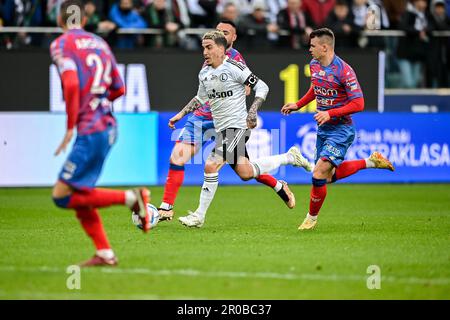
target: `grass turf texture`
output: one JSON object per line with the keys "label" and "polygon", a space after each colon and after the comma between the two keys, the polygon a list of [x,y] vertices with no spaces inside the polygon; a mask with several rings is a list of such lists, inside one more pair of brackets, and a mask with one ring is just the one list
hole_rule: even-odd
{"label": "grass turf texture", "polygon": [[[209,211],[206,224],[200,229],[188,229],[175,220],[171,222],[162,222],[146,235],[131,224],[130,213],[125,207],[114,207],[100,210],[112,246],[119,258],[119,267],[81,270],[81,290],[67,290],[67,266],[89,258],[95,252],[91,242],[82,230],[72,211],[57,209],[50,200],[51,189],[0,189],[0,299],[244,299],[450,299],[450,185],[331,185],[316,230],[301,233],[297,227],[304,217],[309,203],[309,186],[291,186],[297,198],[297,207],[290,211],[273,191],[263,186],[221,186]],[[196,208],[200,187],[181,187],[176,208],[177,218],[188,210]],[[366,285],[369,265],[378,265],[381,270],[381,290],[369,290]],[[153,187],[152,191],[153,203],[158,205],[162,195],[162,187]]]}

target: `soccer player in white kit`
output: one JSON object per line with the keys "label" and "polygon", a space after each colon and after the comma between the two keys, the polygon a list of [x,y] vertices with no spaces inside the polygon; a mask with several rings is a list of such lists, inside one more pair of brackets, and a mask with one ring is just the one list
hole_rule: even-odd
{"label": "soccer player in white kit", "polygon": [[[210,105],[215,129],[217,133],[216,145],[207,160],[205,166],[205,176],[198,208],[187,216],[178,218],[181,223],[190,227],[201,227],[204,223],[207,210],[212,201],[218,185],[218,171],[227,162],[242,180],[247,181],[274,170],[280,166],[290,164],[296,166],[306,167],[310,164],[301,154],[297,147],[291,147],[287,153],[258,159],[250,161],[245,145],[250,135],[250,129],[256,128],[257,112],[265,100],[269,90],[268,86],[244,65],[230,59],[225,54],[227,43],[223,33],[216,30],[206,33],[203,37],[202,42],[205,65],[199,73],[199,86],[197,94],[169,123],[171,127],[185,115],[199,108],[208,100]],[[247,113],[245,86],[252,88],[255,92],[255,99]]]}

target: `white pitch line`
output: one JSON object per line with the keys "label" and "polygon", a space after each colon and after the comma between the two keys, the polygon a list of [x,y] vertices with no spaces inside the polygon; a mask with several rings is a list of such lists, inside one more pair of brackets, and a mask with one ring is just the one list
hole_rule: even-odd
{"label": "white pitch line", "polygon": [[56,293],[56,292],[51,293],[30,291],[30,292],[25,291],[13,292],[0,291],[0,297],[6,298],[29,299],[60,299],[98,299],[99,296],[105,296],[109,299],[116,299],[123,300],[121,299],[142,300],[162,300],[166,299],[175,300],[207,300],[208,298],[197,297],[187,296],[180,296],[145,294],[131,294],[97,293],[99,294],[91,293],[86,293],[81,290],[75,290],[72,292],[69,291]]}
{"label": "white pitch line", "polygon": [[[151,276],[175,276],[198,277],[225,278],[246,278],[269,279],[293,281],[299,281],[303,280],[314,281],[329,281],[333,282],[344,281],[366,281],[369,275],[351,275],[329,274],[317,274],[305,273],[301,274],[287,273],[259,272],[214,271],[205,271],[189,269],[168,269],[154,270],[142,268],[128,268],[124,269],[115,267],[115,268],[83,269],[81,270],[88,273],[99,270],[103,273],[112,274],[143,274]],[[398,277],[392,276],[385,276],[381,275],[381,282],[400,283],[406,284],[429,285],[450,285],[450,278],[443,277],[439,278]],[[62,273],[66,273],[64,269],[53,267],[44,266],[38,267],[26,267],[0,266],[0,272],[39,272]]]}

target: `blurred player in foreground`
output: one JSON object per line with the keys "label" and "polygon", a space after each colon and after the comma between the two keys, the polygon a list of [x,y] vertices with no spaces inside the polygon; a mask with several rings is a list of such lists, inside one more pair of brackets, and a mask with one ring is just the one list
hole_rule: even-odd
{"label": "blurred player in foreground", "polygon": [[[207,101],[203,106],[193,112],[186,122],[174,147],[170,159],[170,166],[164,190],[163,200],[159,208],[160,220],[172,220],[174,213],[173,208],[179,189],[183,183],[184,177],[185,165],[200,149],[202,145],[209,141],[207,131],[214,130],[214,125],[211,113],[210,105]],[[261,174],[256,180],[274,189],[274,190],[291,210],[295,205],[295,197],[285,181],[278,180],[271,175],[267,174]],[[222,20],[217,25],[216,30],[223,32],[227,41],[226,55],[231,59],[246,65],[244,58],[233,46],[237,38],[235,24],[227,20]],[[169,122],[169,127],[173,121],[181,119],[184,115],[177,114]],[[312,170],[312,164],[306,163],[308,172]],[[250,94],[250,88],[246,85],[246,94]]]}
{"label": "blurred player in foreground", "polygon": [[117,133],[116,121],[111,112],[111,102],[125,93],[125,87],[117,69],[115,59],[108,45],[99,37],[83,30],[86,20],[83,9],[83,3],[79,0],[69,0],[62,3],[58,20],[65,33],[52,42],[50,49],[52,59],[58,69],[61,78],[67,114],[67,131],[60,146],[56,150],[55,155],[59,155],[67,146],[73,138],[75,125],[77,129],[77,136],[72,150],[61,171],[52,193],[53,200],[58,207],[75,209],[77,217],[86,233],[93,241],[97,251],[93,258],[81,264],[82,267],[95,266],[115,266],[118,261],[110,245],[103,227],[97,208],[107,207],[113,205],[126,205],[133,211],[138,212],[146,233],[149,228],[149,216],[146,203],[150,201],[150,192],[144,188],[124,191],[94,188],[101,171],[104,161],[110,149],[115,142]]}
{"label": "blurred player in foreground", "polygon": [[349,65],[335,54],[334,50],[335,38],[333,32],[327,28],[322,28],[314,31],[310,34],[310,52],[313,58],[310,63],[312,85],[308,92],[296,103],[288,103],[282,107],[281,112],[286,115],[301,108],[316,99],[318,111],[314,117],[318,125],[315,160],[316,164],[313,173],[309,212],[303,222],[299,227],[299,230],[312,229],[316,226],[318,215],[327,193],[326,185],[354,174],[360,170],[368,168],[386,169],[394,171],[393,165],[378,152],[373,152],[368,159],[344,161],[345,156],[354,139],[355,129],[350,115],[364,110],[364,101],[363,94],[355,73]]}
{"label": "blurred player in foreground", "polygon": [[[227,42],[223,32],[216,30],[205,34],[202,39],[203,53],[205,60],[205,64],[199,73],[199,85],[197,95],[174,117],[170,121],[169,126],[174,127],[174,124],[187,114],[198,109],[208,101],[217,134],[215,147],[208,158],[205,165],[205,175],[197,210],[184,217],[179,218],[181,223],[190,227],[200,227],[204,224],[206,212],[213,199],[218,186],[218,172],[225,163],[229,164],[240,178],[244,181],[259,177],[263,174],[276,169],[280,166],[289,164],[305,167],[309,164],[296,147],[292,147],[287,153],[258,159],[250,161],[246,147],[246,143],[250,135],[250,129],[255,128],[257,123],[257,111],[265,100],[269,90],[268,86],[250,71],[248,67],[229,58],[225,54]],[[251,87],[255,92],[255,98],[247,113],[245,87]]]}

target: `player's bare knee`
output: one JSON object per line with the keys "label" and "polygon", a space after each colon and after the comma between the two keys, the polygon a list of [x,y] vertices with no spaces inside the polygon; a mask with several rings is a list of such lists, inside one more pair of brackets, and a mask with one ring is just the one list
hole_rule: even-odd
{"label": "player's bare knee", "polygon": [[170,163],[175,165],[178,166],[184,166],[185,164],[185,162],[183,158],[171,156],[170,161]]}
{"label": "player's bare knee", "polygon": [[313,178],[318,179],[327,179],[330,177],[331,173],[333,170],[333,168],[330,163],[326,162],[320,162],[314,167],[313,174]]}
{"label": "player's bare knee", "polygon": [[52,193],[52,198],[56,206],[57,206],[61,208],[67,208],[70,198],[71,193],[72,195],[72,189],[68,186],[60,182],[57,182],[53,188]]}
{"label": "player's bare knee", "polygon": [[313,177],[317,179],[323,179],[327,178],[329,174],[328,171],[323,168],[316,166],[313,171]]}
{"label": "player's bare knee", "polygon": [[218,165],[216,163],[207,161],[204,168],[204,173],[209,174],[213,173],[217,173],[218,171]]}
{"label": "player's bare knee", "polygon": [[235,171],[241,179],[243,181],[247,181],[252,179],[253,178],[253,173],[252,169],[245,167],[245,168],[241,166],[237,166],[235,170]]}
{"label": "player's bare knee", "polygon": [[246,174],[240,174],[239,177],[240,177],[242,181],[247,181],[252,179],[253,177],[252,175],[248,174],[244,173]]}

